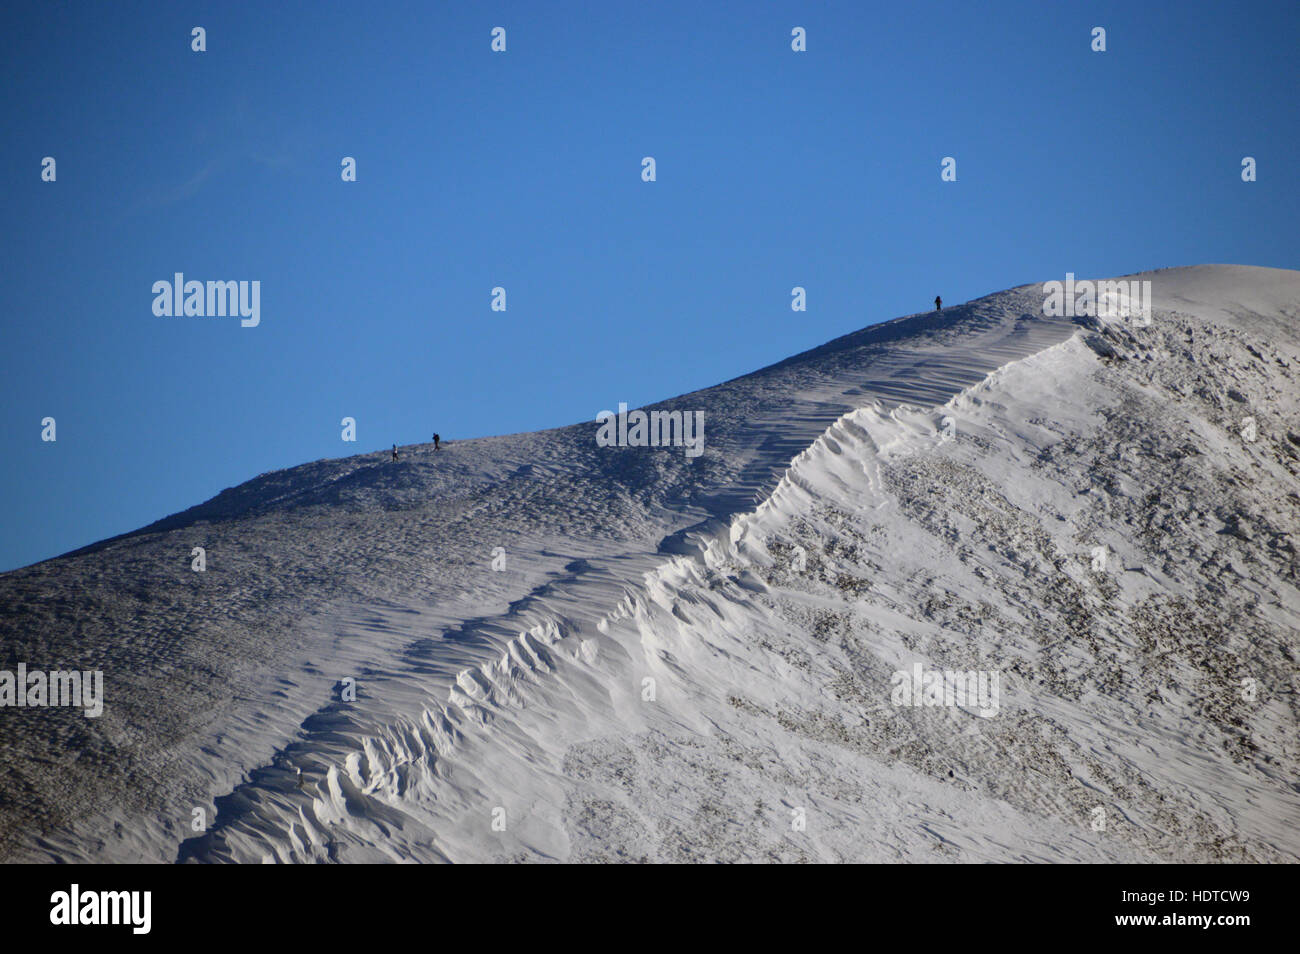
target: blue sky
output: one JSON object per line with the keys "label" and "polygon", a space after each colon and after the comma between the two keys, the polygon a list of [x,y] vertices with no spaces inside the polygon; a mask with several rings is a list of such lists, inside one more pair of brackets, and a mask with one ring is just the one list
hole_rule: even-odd
{"label": "blue sky", "polygon": [[[559,3],[280,4],[6,3],[2,17],[5,347],[0,358],[0,569],[11,569],[149,523],[267,470],[399,444],[526,431],[586,420],[623,400],[633,407],[732,378],[871,323],[1033,281],[1213,262],[1300,268],[1299,4],[1291,3]],[[243,329],[236,318],[155,317],[151,285],[180,271],[189,279],[261,281],[261,325]],[[808,312],[790,311],[793,286],[807,288]],[[957,158],[957,182],[940,182],[942,157]],[[358,443],[341,442],[342,417],[357,419]],[[340,180],[341,157],[357,158],[357,182]],[[1239,163],[1255,156],[1259,181],[1242,183]],[[656,157],[657,182],[641,181],[641,157]],[[807,29],[807,53],[790,50],[792,27]],[[1092,27],[1107,28],[1107,52],[1090,50]],[[206,28],[207,52],[191,51],[191,27]],[[490,310],[492,287],[507,289],[507,312]],[[57,181],[41,182],[42,157],[57,159]],[[489,50],[494,26],[506,28],[507,52]],[[41,441],[41,420],[56,418],[57,442]]]}

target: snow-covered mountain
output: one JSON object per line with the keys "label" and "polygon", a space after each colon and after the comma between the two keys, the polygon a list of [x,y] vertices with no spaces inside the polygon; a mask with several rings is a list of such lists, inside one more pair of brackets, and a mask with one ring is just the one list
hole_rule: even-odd
{"label": "snow-covered mountain", "polygon": [[[675,447],[599,446],[595,421],[547,431],[326,460],[264,475],[140,531],[0,577],[0,640],[8,668],[103,670],[105,711],[94,720],[71,708],[0,708],[0,849],[7,859],[179,861],[847,861],[1300,861],[1300,272],[1204,265],[1145,273],[1155,298],[1150,322],[1044,317],[1043,285],[1027,285],[961,306],[875,325],[744,377],[654,407],[705,414],[703,455]],[[899,694],[940,671],[980,674],[983,695],[940,705]],[[191,569],[194,547],[206,549],[206,571]],[[593,396],[593,415],[621,398]]]}

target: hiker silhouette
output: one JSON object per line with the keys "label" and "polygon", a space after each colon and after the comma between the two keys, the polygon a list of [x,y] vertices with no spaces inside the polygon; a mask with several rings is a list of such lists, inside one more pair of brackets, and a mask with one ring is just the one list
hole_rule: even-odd
{"label": "hiker silhouette", "polygon": [[936,296],[935,301],[935,305],[936,311],[940,311],[942,306],[942,300],[940,296]]}

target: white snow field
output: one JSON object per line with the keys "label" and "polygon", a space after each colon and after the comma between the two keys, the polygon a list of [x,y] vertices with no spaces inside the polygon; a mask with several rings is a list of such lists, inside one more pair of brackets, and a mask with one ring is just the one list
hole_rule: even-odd
{"label": "white snow field", "polygon": [[[680,447],[597,447],[595,421],[539,433],[486,438],[317,462],[263,475],[138,532],[0,576],[0,639],[9,667],[103,669],[107,702],[99,720],[72,709],[0,709],[0,850],[6,860],[197,862],[544,861],[1297,862],[1300,848],[1300,271],[1203,265],[1144,273],[1155,295],[1151,323],[1044,317],[1041,283],[870,327],[747,376],[655,406],[705,412],[705,453],[694,460]],[[997,676],[996,712],[967,705],[896,705],[894,673],[916,666]],[[207,572],[189,569],[194,546],[207,548]],[[621,397],[594,394],[592,416]]]}

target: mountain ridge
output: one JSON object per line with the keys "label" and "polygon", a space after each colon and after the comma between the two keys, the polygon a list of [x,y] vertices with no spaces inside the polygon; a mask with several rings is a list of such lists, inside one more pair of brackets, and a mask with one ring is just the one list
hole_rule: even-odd
{"label": "mountain ridge", "polygon": [[[771,491],[773,487],[780,489],[786,471],[815,445],[828,448],[828,444],[818,445],[844,418],[865,415],[868,426],[855,425],[869,433],[871,429],[886,427],[886,421],[895,419],[898,414],[914,416],[917,412],[899,409],[913,403],[904,399],[911,397],[919,399],[921,409],[944,407],[964,395],[972,408],[979,404],[971,395],[1009,365],[1054,348],[1060,348],[1074,342],[1067,350],[1070,362],[1081,362],[1089,353],[1104,364],[1109,358],[1090,350],[1083,344],[1085,335],[1101,336],[1108,340],[1111,357],[1132,347],[1131,341],[1138,341],[1137,333],[1096,325],[1087,329],[1074,322],[1039,322],[1028,309],[1034,302],[1033,286],[1023,286],[958,307],[980,307],[985,309],[975,317],[986,324],[982,327],[969,328],[955,333],[956,337],[981,337],[979,348],[971,347],[964,357],[945,333],[951,326],[934,329],[931,338],[916,341],[917,335],[889,340],[878,339],[864,342],[859,337],[853,348],[842,347],[828,351],[829,346],[864,334],[879,326],[872,326],[737,379],[649,407],[671,406],[693,398],[709,402],[705,408],[720,408],[723,419],[730,426],[724,426],[721,439],[715,447],[716,460],[702,460],[703,466],[693,472],[690,465],[674,459],[649,461],[635,448],[604,449],[612,452],[606,461],[597,456],[592,437],[594,425],[580,424],[531,435],[518,435],[479,439],[472,443],[479,445],[496,441],[499,446],[485,454],[483,446],[474,449],[482,455],[475,471],[460,475],[468,480],[464,486],[436,485],[452,492],[435,517],[446,517],[456,520],[459,527],[471,528],[494,513],[500,519],[501,541],[513,561],[520,550],[526,554],[522,559],[530,564],[530,568],[520,573],[520,580],[511,580],[511,585],[484,573],[490,558],[487,546],[469,547],[471,552],[449,553],[444,549],[429,552],[427,542],[410,533],[404,537],[398,532],[389,549],[401,554],[405,545],[415,555],[417,564],[421,552],[451,556],[455,570],[449,574],[457,587],[473,589],[471,593],[451,594],[452,599],[429,599],[438,607],[423,605],[423,600],[411,601],[409,592],[419,589],[422,582],[434,589],[431,579],[411,575],[412,560],[394,556],[394,568],[406,570],[406,576],[399,576],[400,583],[386,589],[381,585],[363,585],[336,570],[321,569],[322,579],[315,583],[323,593],[334,594],[328,604],[335,605],[341,600],[356,600],[358,605],[375,607],[376,611],[362,609],[361,614],[377,612],[368,633],[381,633],[380,642],[391,639],[396,650],[413,635],[392,621],[393,612],[412,614],[432,630],[444,625],[453,631],[466,625],[463,620],[479,619],[470,628],[480,627],[499,632],[495,635],[475,635],[461,641],[464,652],[481,652],[477,668],[496,665],[492,660],[515,659],[514,665],[524,667],[516,674],[508,666],[504,671],[508,684],[529,678],[523,671],[539,665],[546,666],[545,655],[552,645],[569,641],[578,660],[583,660],[588,643],[604,645],[601,639],[589,634],[584,636],[584,626],[598,627],[599,619],[585,619],[593,612],[602,619],[607,618],[590,608],[573,610],[583,622],[565,627],[542,627],[536,637],[530,640],[508,631],[516,625],[528,621],[521,618],[528,613],[507,609],[501,625],[493,621],[493,613],[469,613],[468,609],[473,606],[483,609],[483,604],[498,605],[501,599],[516,607],[552,599],[545,594],[561,592],[555,588],[565,580],[586,575],[598,580],[598,588],[612,595],[620,592],[630,581],[635,590],[638,574],[651,573],[667,554],[670,563],[682,559],[695,561],[695,557],[683,557],[682,553],[706,554],[717,547],[722,529],[734,525],[733,519],[748,512],[758,498],[764,500],[758,510],[771,511],[778,508]],[[367,730],[340,714],[341,708],[332,704],[320,710],[303,701],[308,694],[302,685],[295,685],[295,689],[285,690],[284,711],[271,713],[260,721],[255,717],[249,720],[231,719],[242,727],[232,734],[244,733],[243,740],[252,748],[260,751],[248,754],[244,764],[249,768],[231,763],[225,770],[225,774],[216,774],[210,762],[223,762],[227,757],[223,755],[207,761],[199,758],[196,764],[207,767],[193,769],[187,774],[201,777],[206,773],[212,778],[203,785],[193,784],[188,787],[190,801],[212,806],[214,819],[218,821],[219,837],[211,832],[197,841],[190,841],[180,836],[185,820],[181,813],[174,813],[171,818],[161,822],[154,820],[145,825],[144,834],[118,836],[118,840],[105,839],[102,847],[89,853],[93,857],[105,851],[111,856],[115,852],[124,850],[140,858],[152,857],[156,860],[167,860],[167,855],[150,854],[157,849],[146,846],[186,841],[190,847],[181,851],[181,856],[188,859],[250,858],[247,852],[257,850],[250,847],[249,833],[240,826],[249,815],[231,811],[231,797],[237,801],[267,799],[278,802],[286,797],[279,792],[280,768],[255,769],[258,762],[268,763],[268,759],[259,755],[267,751],[268,744],[282,759],[293,745],[272,744],[270,735],[276,733],[283,735],[288,727],[292,737],[295,733],[293,726],[307,726],[311,718],[340,719],[361,739],[366,737]],[[364,518],[368,506],[379,505],[378,513],[411,513],[413,508],[390,507],[396,503],[413,503],[414,493],[402,496],[413,489],[422,494],[429,490],[429,486],[414,479],[428,475],[432,462],[416,467],[419,461],[402,460],[389,469],[382,463],[372,464],[372,469],[386,474],[401,473],[403,463],[412,480],[409,485],[375,487],[358,478],[356,492],[351,497],[326,495],[301,507],[293,525],[302,534],[308,529],[318,533],[331,521],[346,524],[351,514],[359,521],[354,528],[333,528],[332,548],[321,548],[339,558],[340,553],[345,558],[350,545],[356,551],[359,545],[348,540],[348,529],[364,534],[378,524],[366,524]],[[366,784],[357,785],[356,778],[372,778],[364,771],[358,777],[349,757],[344,760],[350,768],[335,766],[320,770],[327,790],[332,794],[321,800],[320,816],[336,814],[339,805],[359,804],[370,805],[373,801],[373,793],[365,794]],[[1259,279],[1258,275],[1242,274],[1241,270],[1210,267],[1218,271],[1208,276],[1194,269],[1178,270],[1178,276],[1192,280],[1181,289],[1174,289],[1169,301],[1179,303],[1206,280],[1220,289],[1227,284],[1226,277],[1233,277],[1237,284],[1228,295],[1221,294],[1209,307],[1215,314],[1222,313],[1224,308],[1236,307],[1233,303],[1235,297],[1242,297],[1239,288]],[[303,619],[319,620],[321,616],[301,616],[303,605],[310,605],[310,600],[300,598],[296,603],[283,594],[276,594],[273,578],[265,594],[248,593],[246,586],[242,592],[226,594],[231,598],[246,604],[273,605],[278,597],[290,610],[281,622],[284,629],[278,633],[282,637],[294,632]],[[433,665],[433,671],[444,673],[454,701],[456,692],[472,693],[465,697],[470,700],[463,709],[470,711],[480,702],[473,697],[474,679],[469,686],[461,685],[461,674],[474,670],[475,666],[456,668],[455,657],[433,661],[423,660],[420,665]],[[420,838],[427,838],[431,856],[447,859],[475,857],[475,851],[482,851],[482,845],[458,845],[456,851],[434,846],[440,836],[446,838],[445,829],[428,823],[428,817],[422,816]],[[41,851],[48,857],[84,857],[86,836],[83,832],[74,838],[66,835],[41,841]],[[271,845],[271,856],[280,856],[284,860],[305,860],[312,855],[305,847],[309,843],[318,847],[319,831],[312,831],[312,838],[306,838],[305,829],[294,837],[304,846],[301,850],[287,849],[282,845],[293,843],[293,837],[283,843],[276,842]],[[540,533],[535,531],[532,539],[518,542],[529,546],[516,548],[505,529],[520,514],[526,514],[543,528]],[[546,835],[537,835],[534,842],[525,841],[525,856],[532,852],[542,856],[555,857],[560,845],[553,831]],[[1272,283],[1278,285],[1288,295],[1294,312],[1296,273],[1285,273],[1287,277],[1269,276]],[[142,545],[149,542],[139,536],[150,528],[144,528],[128,540],[103,541],[101,550],[129,544]],[[231,541],[244,551],[240,555],[250,557],[250,564],[256,565],[258,557],[265,558],[253,542]],[[149,574],[128,574],[144,584],[140,601],[148,602],[154,598],[159,586],[148,587]],[[215,719],[204,724],[191,726],[189,733],[180,733],[177,743],[184,747],[184,738],[198,736],[211,731]],[[135,604],[116,607],[106,615],[117,619],[125,615],[134,621],[138,618],[132,611],[140,607]],[[419,849],[411,846],[418,840],[413,834],[402,846],[391,850],[407,853],[403,857],[419,857]],[[309,762],[305,772],[317,768],[309,760],[321,755],[321,750],[312,750],[307,746],[294,751]],[[1007,355],[1016,353],[1017,349],[1026,353],[1010,362],[995,363],[993,369],[981,371],[980,362],[996,362]],[[583,544],[577,548],[582,553],[572,553],[575,538],[567,528],[584,527]],[[436,787],[440,782],[435,772],[419,775],[418,783]],[[321,645],[330,645],[331,652],[338,656],[340,636],[322,637]],[[267,660],[275,659],[274,667],[283,664],[274,647],[260,647]],[[847,437],[841,432],[837,438],[828,438],[843,450],[846,443],[852,446],[853,436],[851,431]],[[402,816],[402,825],[411,827],[412,833],[418,829],[414,814],[406,811]],[[377,760],[376,765],[383,763],[382,749],[371,750],[361,746],[367,753],[365,759]],[[746,560],[764,560],[769,558],[761,547],[742,557]],[[744,393],[728,394],[726,389],[739,381],[751,386]],[[457,447],[445,453],[440,451],[437,460],[441,467],[462,448]],[[260,533],[268,534],[287,531],[289,524],[278,528],[272,520]],[[295,732],[303,746],[311,739],[313,730],[305,728]],[[224,556],[220,545],[213,550],[213,570],[218,569]],[[936,394],[942,395],[947,387],[950,399],[944,403],[924,403]],[[640,606],[644,614],[654,615],[644,602],[633,601],[629,614],[636,616],[636,606]],[[366,565],[373,568],[385,566],[384,558],[366,556]],[[1243,320],[1258,324],[1266,320],[1247,309]],[[172,574],[169,578],[174,586],[178,582],[190,583],[183,568],[179,576]],[[818,505],[834,498],[834,492],[825,489],[817,499]],[[289,667],[286,671],[294,674],[291,681],[307,682],[301,671]],[[694,717],[677,710],[673,716],[690,725]],[[881,348],[886,344],[895,344],[901,340],[911,343],[911,348]],[[355,836],[347,851],[353,852],[375,850],[361,848]],[[270,508],[265,514],[251,516],[248,520],[271,519],[274,508]],[[445,641],[435,641],[429,646],[444,653],[447,645]],[[404,720],[402,705],[395,704],[390,713]],[[426,743],[419,743],[415,749],[398,747],[391,750],[405,752],[404,758]],[[154,801],[163,796],[167,788],[165,784],[157,788],[153,796]],[[801,440],[803,450],[782,459],[787,449],[799,447]],[[923,381],[910,380],[908,376],[915,377],[919,368],[928,377]],[[655,625],[646,624],[656,639],[664,638]],[[402,795],[389,790],[388,797],[402,805]],[[348,653],[365,653],[353,644],[340,658],[347,658]],[[506,778],[519,768],[506,765],[501,771]],[[549,507],[540,504],[552,505],[555,494],[562,498],[563,506]],[[909,426],[924,429],[919,418],[912,417]],[[77,550],[72,556],[84,559],[95,555]],[[392,685],[405,684],[403,676],[392,676]],[[197,524],[174,527],[170,532],[195,528]],[[874,769],[883,771],[886,767],[878,760],[871,763]],[[12,583],[13,573],[0,577],[1,583]],[[233,710],[227,706],[218,708],[229,719]],[[391,601],[390,609],[377,610],[382,604],[378,600]],[[780,424],[785,424],[793,434],[787,435],[780,432]],[[1058,834],[1043,833],[1044,845]],[[325,677],[321,676],[314,689],[318,695]],[[318,607],[318,613],[328,616],[326,603]],[[490,696],[493,690],[479,684],[478,689]],[[1294,357],[1294,333],[1287,353]],[[524,626],[522,632],[529,632],[540,623],[534,622],[529,626]],[[147,717],[127,721],[133,725],[137,722],[149,723]],[[187,630],[173,625],[169,631],[191,633]],[[428,742],[431,761],[438,761],[430,754],[438,747]],[[520,785],[528,784],[527,777],[515,776]],[[437,519],[424,522],[424,527],[437,526]],[[343,477],[358,473],[360,467],[343,473]],[[564,783],[551,780],[546,785],[562,787]],[[219,794],[224,785],[231,793],[228,797]],[[909,316],[895,321],[906,321],[926,316]],[[952,385],[969,382],[953,393]],[[1055,340],[1044,347],[1034,347],[1049,339]],[[271,824],[264,817],[255,827]],[[384,771],[379,771],[372,776],[378,778],[386,777]],[[215,790],[218,794],[216,802],[208,801]],[[749,565],[745,572],[756,573],[754,565]],[[927,427],[935,428],[936,422],[931,418]],[[475,543],[488,543],[480,537],[475,537]],[[227,676],[222,685],[228,685],[233,681]],[[142,803],[139,808],[146,813],[150,810]],[[836,355],[843,360],[823,360]],[[289,699],[301,689],[300,698]],[[329,733],[339,734],[336,724]],[[1286,327],[1270,319],[1272,326]],[[1163,290],[1156,288],[1158,302]],[[539,487],[545,500],[538,500]],[[555,520],[559,514],[566,514],[565,519]],[[6,598],[6,606],[17,606]],[[674,670],[675,678],[686,678]],[[504,495],[504,502],[497,499],[495,495]],[[477,640],[476,649],[467,645]],[[319,716],[311,717],[311,711],[317,711]],[[386,733],[381,719],[379,729]],[[315,465],[300,465],[299,470]],[[338,823],[344,819],[340,816],[333,820]],[[559,477],[568,477],[568,482],[561,481]],[[303,576],[300,568],[295,578]],[[699,600],[699,595],[692,595],[692,600]],[[166,796],[173,802],[177,796]],[[831,456],[844,456],[831,451]],[[1178,321],[1177,316],[1165,320]],[[144,717],[147,712],[134,713]],[[1141,356],[1140,347],[1134,354]],[[950,320],[946,312],[943,321]],[[811,364],[821,358],[821,364]],[[219,532],[215,528],[204,532]],[[715,553],[713,559],[723,559]],[[349,789],[349,777],[354,790]],[[511,618],[517,622],[504,623]],[[1246,270],[1268,272],[1274,270]],[[846,478],[835,478],[842,483]],[[270,565],[274,572],[275,560]],[[702,542],[691,543],[692,538]],[[418,732],[410,738],[419,738]],[[837,409],[841,413],[831,416]],[[624,710],[619,717],[627,716]],[[551,435],[544,440],[541,435]],[[292,721],[297,712],[297,722]],[[955,405],[950,411],[959,410]],[[1264,298],[1274,294],[1270,291]],[[567,837],[574,838],[571,831]],[[1089,851],[1097,850],[1094,845]]]}

